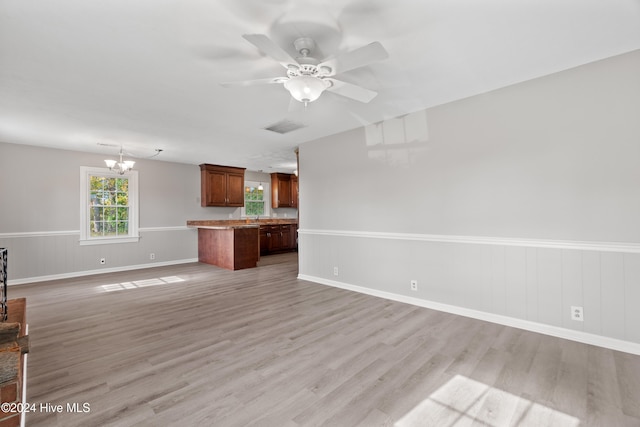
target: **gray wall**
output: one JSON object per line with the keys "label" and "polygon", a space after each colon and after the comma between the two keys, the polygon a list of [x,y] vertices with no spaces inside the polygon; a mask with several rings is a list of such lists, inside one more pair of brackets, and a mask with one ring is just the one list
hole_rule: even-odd
{"label": "gray wall", "polygon": [[[627,54],[427,110],[300,146],[300,277],[316,281],[444,308],[478,317],[558,332],[567,331],[585,339],[604,337],[611,342],[640,343],[640,312],[634,306],[640,299],[640,145],[640,50]],[[584,323],[570,320],[570,306],[584,306]],[[418,291],[409,290],[412,278],[418,280]]]}
{"label": "gray wall", "polygon": [[[136,168],[139,172],[140,241],[136,243],[79,246],[79,196],[80,166],[104,166],[104,158],[115,158],[116,154],[109,156],[5,143],[0,143],[0,218],[0,247],[9,248],[9,284],[13,284],[106,271],[185,262],[197,260],[197,231],[185,228],[188,219],[224,219],[240,217],[240,208],[200,207],[200,172],[198,166],[174,163],[153,159],[136,159]],[[269,179],[269,175],[247,171],[248,177]],[[295,217],[297,210],[287,210],[288,216]],[[99,261],[103,256],[108,263],[100,266]],[[149,253],[155,253],[155,260],[150,260]]]}

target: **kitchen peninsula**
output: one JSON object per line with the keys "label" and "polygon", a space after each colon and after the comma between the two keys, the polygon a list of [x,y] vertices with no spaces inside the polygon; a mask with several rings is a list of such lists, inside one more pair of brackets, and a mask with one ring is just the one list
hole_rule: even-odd
{"label": "kitchen peninsula", "polygon": [[272,219],[256,219],[239,220],[187,220],[187,227],[198,229],[198,258],[200,262],[207,263],[231,270],[236,270],[256,267],[261,254],[265,254],[293,250],[297,249],[297,220],[288,218]]}

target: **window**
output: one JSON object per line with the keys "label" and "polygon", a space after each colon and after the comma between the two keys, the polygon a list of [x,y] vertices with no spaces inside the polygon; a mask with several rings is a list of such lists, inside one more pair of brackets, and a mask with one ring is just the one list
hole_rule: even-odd
{"label": "window", "polygon": [[137,171],[131,171],[122,175],[103,168],[95,168],[81,167],[81,217],[80,244],[89,244],[137,242],[139,238],[138,233],[138,196]]}
{"label": "window", "polygon": [[[242,211],[242,216],[249,217],[264,217],[269,216],[269,205],[267,196],[269,193],[268,184],[249,181],[245,181],[245,190],[244,194],[245,202]],[[262,186],[262,191],[258,188]]]}

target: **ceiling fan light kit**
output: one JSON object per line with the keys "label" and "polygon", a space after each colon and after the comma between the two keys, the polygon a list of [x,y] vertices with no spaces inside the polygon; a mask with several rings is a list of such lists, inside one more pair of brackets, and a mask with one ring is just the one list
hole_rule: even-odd
{"label": "ceiling fan light kit", "polygon": [[325,89],[331,86],[330,81],[324,80],[318,77],[306,75],[290,77],[288,80],[284,82],[284,86],[290,93],[293,98],[300,102],[303,102],[305,105],[318,99]]}

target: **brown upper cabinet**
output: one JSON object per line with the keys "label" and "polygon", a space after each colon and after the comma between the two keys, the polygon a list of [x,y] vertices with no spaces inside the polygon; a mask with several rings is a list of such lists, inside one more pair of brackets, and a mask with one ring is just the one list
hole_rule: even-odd
{"label": "brown upper cabinet", "polygon": [[206,164],[201,164],[201,206],[241,207],[244,206],[244,180],[245,168],[241,168]]}
{"label": "brown upper cabinet", "polygon": [[298,208],[298,201],[299,197],[298,188],[298,177],[294,175],[291,178],[291,182],[292,202],[292,207],[297,208]]}
{"label": "brown upper cabinet", "polygon": [[297,208],[298,206],[298,179],[296,175],[281,173],[271,173],[272,208],[292,207]]}

